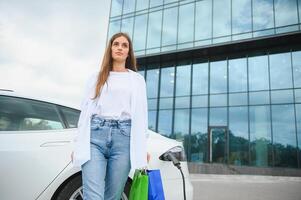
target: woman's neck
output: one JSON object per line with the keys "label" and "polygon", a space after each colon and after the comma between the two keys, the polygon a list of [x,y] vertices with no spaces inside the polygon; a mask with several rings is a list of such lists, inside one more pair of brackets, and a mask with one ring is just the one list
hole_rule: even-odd
{"label": "woman's neck", "polygon": [[125,62],[119,62],[121,63],[117,62],[114,62],[113,65],[112,71],[123,72],[123,71],[127,71],[125,66]]}

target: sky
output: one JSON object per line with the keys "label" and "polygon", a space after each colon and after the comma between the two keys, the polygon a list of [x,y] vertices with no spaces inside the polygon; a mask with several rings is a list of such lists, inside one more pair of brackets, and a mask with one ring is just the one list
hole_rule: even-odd
{"label": "sky", "polygon": [[99,70],[99,66],[102,60],[105,47],[110,7],[110,0],[90,0],[88,1],[80,0],[0,0],[0,88],[13,90],[19,93],[41,98],[48,98],[71,105],[79,105],[82,95],[85,83],[90,75],[94,72]]}

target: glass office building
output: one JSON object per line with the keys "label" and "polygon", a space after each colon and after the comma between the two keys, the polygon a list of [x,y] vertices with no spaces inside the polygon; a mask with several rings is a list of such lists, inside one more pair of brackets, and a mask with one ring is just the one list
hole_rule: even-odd
{"label": "glass office building", "polygon": [[217,163],[227,166],[236,166],[260,169],[294,169],[300,172],[301,166],[301,17],[301,0],[150,0],[112,0],[108,33],[108,39],[115,33],[120,31],[128,33],[132,38],[135,52],[139,65],[139,71],[145,78],[147,84],[148,100],[149,128],[166,136],[183,142],[190,166],[199,166]]}

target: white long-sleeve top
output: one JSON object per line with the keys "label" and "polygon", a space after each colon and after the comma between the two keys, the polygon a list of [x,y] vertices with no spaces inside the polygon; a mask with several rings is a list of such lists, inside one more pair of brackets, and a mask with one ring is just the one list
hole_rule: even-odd
{"label": "white long-sleeve top", "polygon": [[111,119],[118,119],[123,120],[132,118],[130,112],[131,106],[131,81],[130,83],[131,73],[129,72],[115,72],[111,71],[107,80],[101,92],[100,96],[98,100],[96,109],[92,111],[92,114],[96,114],[104,118]]}
{"label": "white long-sleeve top", "polygon": [[[147,166],[147,145],[146,141],[148,136],[147,132],[148,128],[147,100],[146,90],[146,86],[144,78],[142,75],[129,69],[130,77],[130,83],[131,93],[130,92],[131,103],[130,111],[131,121],[130,153],[131,169],[135,169],[142,168]],[[75,137],[73,141],[73,167],[80,167],[91,158],[90,147],[90,122],[93,111],[97,108],[98,99],[93,100],[97,79],[98,73],[94,73],[89,79],[87,83],[83,99],[81,105],[81,112],[78,123],[77,135]]]}

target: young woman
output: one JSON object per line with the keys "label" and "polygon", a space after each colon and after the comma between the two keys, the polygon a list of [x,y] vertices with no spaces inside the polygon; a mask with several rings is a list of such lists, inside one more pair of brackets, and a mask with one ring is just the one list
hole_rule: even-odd
{"label": "young woman", "polygon": [[81,104],[81,112],[78,124],[78,134],[74,141],[74,150],[72,154],[73,166],[81,166],[82,170],[83,190],[84,200],[120,200],[130,169],[136,169],[146,167],[148,158],[147,159],[146,143],[148,123],[147,114],[147,100],[145,80],[137,71],[136,60],[134,56],[132,43],[128,35],[124,33],[118,33],[113,35],[108,44],[101,67],[100,72],[92,76],[88,81],[85,94]]}

